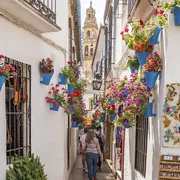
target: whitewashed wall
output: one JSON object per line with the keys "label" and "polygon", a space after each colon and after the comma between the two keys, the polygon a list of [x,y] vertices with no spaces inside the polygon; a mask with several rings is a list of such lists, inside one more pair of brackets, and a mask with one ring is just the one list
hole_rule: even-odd
{"label": "whitewashed wall", "polygon": [[[31,133],[32,141],[31,140],[32,148],[32,152],[40,156],[41,160],[45,165],[45,171],[47,174],[49,180],[55,180],[64,179],[65,164],[66,150],[66,146],[65,142],[66,136],[67,122],[65,125],[66,118],[63,109],[60,108],[59,112],[54,112],[49,110],[49,105],[45,103],[45,98],[49,90],[49,87],[40,84],[39,61],[43,58],[51,57],[54,61],[55,72],[51,82],[56,84],[58,81],[58,74],[60,70],[65,64],[66,58],[62,52],[49,45],[41,39],[29,32],[17,26],[2,18],[0,18],[0,40],[0,53],[6,56],[24,63],[30,64],[32,68],[32,85],[31,90],[32,96],[31,105],[32,109],[31,113],[32,135]],[[57,1],[57,23],[62,27],[62,31],[54,33],[44,35],[49,38],[56,43],[68,50],[68,3],[65,1]],[[5,91],[4,86],[0,94],[0,180],[5,180],[6,160],[6,129],[5,106]]]}

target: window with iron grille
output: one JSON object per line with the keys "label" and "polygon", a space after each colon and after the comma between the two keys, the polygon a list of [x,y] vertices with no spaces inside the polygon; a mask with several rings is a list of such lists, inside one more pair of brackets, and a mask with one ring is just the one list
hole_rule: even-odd
{"label": "window with iron grille", "polygon": [[144,118],[144,116],[140,116],[139,118],[138,116],[136,127],[136,140],[135,157],[135,169],[140,172],[140,173],[144,178],[146,175],[146,169],[147,153],[147,149],[148,131],[148,118]]}
{"label": "window with iron grille", "polygon": [[31,66],[8,58],[6,58],[6,63],[12,64],[16,69],[17,75],[18,76],[10,77],[10,81],[6,81],[5,85],[6,91],[5,95],[6,99],[6,123],[7,143],[7,147],[6,145],[7,151],[6,150],[7,158],[7,164],[10,164],[12,160],[15,155],[19,156],[23,156],[26,153],[31,153]]}

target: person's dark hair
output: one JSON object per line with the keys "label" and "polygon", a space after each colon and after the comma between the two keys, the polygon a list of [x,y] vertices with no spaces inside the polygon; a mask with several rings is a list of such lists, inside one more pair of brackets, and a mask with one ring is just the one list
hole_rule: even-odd
{"label": "person's dark hair", "polygon": [[86,128],[84,128],[84,133],[87,133],[88,129]]}
{"label": "person's dark hair", "polygon": [[97,126],[96,129],[98,131],[102,129],[101,126]]}

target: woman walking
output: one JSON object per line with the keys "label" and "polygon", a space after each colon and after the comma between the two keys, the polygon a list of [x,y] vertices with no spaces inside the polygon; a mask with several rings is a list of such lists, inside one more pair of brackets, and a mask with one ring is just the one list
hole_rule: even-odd
{"label": "woman walking", "polygon": [[102,162],[103,158],[103,157],[101,153],[99,142],[94,131],[93,130],[89,130],[87,133],[86,139],[85,143],[86,141],[86,158],[88,169],[88,174],[89,180],[96,180],[97,178],[96,179],[96,174],[97,162],[99,158],[100,155],[101,159]]}

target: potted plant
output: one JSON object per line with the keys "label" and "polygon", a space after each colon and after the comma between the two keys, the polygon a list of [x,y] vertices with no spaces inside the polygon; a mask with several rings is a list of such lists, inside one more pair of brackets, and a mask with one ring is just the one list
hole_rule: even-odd
{"label": "potted plant", "polygon": [[0,92],[4,83],[5,79],[9,80],[10,76],[10,75],[14,75],[16,74],[15,72],[15,68],[10,64],[5,64],[5,57],[2,55],[0,55]]}
{"label": "potted plant", "polygon": [[125,68],[126,70],[129,66],[130,67],[131,73],[135,73],[133,72],[138,71],[139,67],[139,63],[137,57],[134,55],[127,57],[129,58],[127,64],[126,68]]}
{"label": "potted plant", "polygon": [[151,54],[147,57],[147,61],[146,63],[143,67],[143,72],[145,72],[146,83],[148,88],[154,88],[156,81],[159,75],[162,70],[162,63],[163,65],[162,60],[160,57],[157,52],[155,52]]}
{"label": "potted plant", "polygon": [[42,81],[41,79],[40,83],[45,85],[49,85],[54,72],[54,70],[53,61],[49,58],[45,59],[47,60],[43,59],[42,60],[39,65],[40,72],[42,77]]}
{"label": "potted plant", "polygon": [[172,14],[173,12],[174,18],[174,22],[176,26],[180,26],[180,0],[175,0],[171,2],[160,3],[159,6],[165,10],[170,10],[171,12]]}
{"label": "potted plant", "polygon": [[149,39],[151,36],[151,31],[149,31],[149,27],[145,24],[144,24],[142,20],[138,21],[133,21],[130,23],[131,31],[130,31],[128,27],[125,27],[125,28],[123,32],[121,32],[122,38],[125,42],[129,49],[130,49],[134,50],[137,57],[140,65],[144,65],[146,61],[146,57],[150,54],[153,49],[153,46],[149,45]]}
{"label": "potted plant", "polygon": [[149,27],[150,33],[151,31],[151,36],[149,40],[149,44],[152,45],[158,44],[159,35],[162,29],[166,27],[168,22],[168,20],[167,16],[168,16],[165,12],[164,10],[159,7],[154,11],[154,13],[152,17],[148,22],[147,20],[146,26]]}
{"label": "potted plant", "polygon": [[64,88],[60,89],[59,85],[57,84],[54,86],[53,84],[52,87],[48,94],[50,95],[45,98],[47,103],[48,103],[52,106],[51,107],[50,109],[54,111],[58,111],[59,109],[59,107],[64,107],[62,108],[66,107],[66,101],[67,97],[66,96],[66,89]]}
{"label": "potted plant", "polygon": [[151,102],[149,102],[147,107],[145,109],[144,113],[144,117],[148,118],[150,117],[154,117],[157,115],[152,113],[154,112],[151,111],[153,111],[153,107],[154,101]]}
{"label": "potted plant", "polygon": [[108,114],[110,114],[110,119],[111,121],[115,120],[116,116],[116,112],[115,109],[116,111],[115,105],[107,105],[106,108]]}
{"label": "potted plant", "polygon": [[6,172],[6,180],[22,180],[26,179],[33,180],[47,180],[47,176],[44,171],[44,165],[42,165],[41,161],[40,163],[40,159],[37,155],[36,158],[34,154],[32,154],[29,158],[29,155],[27,154],[23,157],[15,157],[14,161],[12,162],[12,166],[9,166],[9,167]]}
{"label": "potted plant", "polygon": [[67,83],[68,78],[72,78],[74,74],[74,71],[72,65],[71,67],[72,63],[69,61],[68,61],[66,66],[65,66],[61,69],[61,73],[59,73],[59,77],[60,79],[59,84],[66,85]]}

